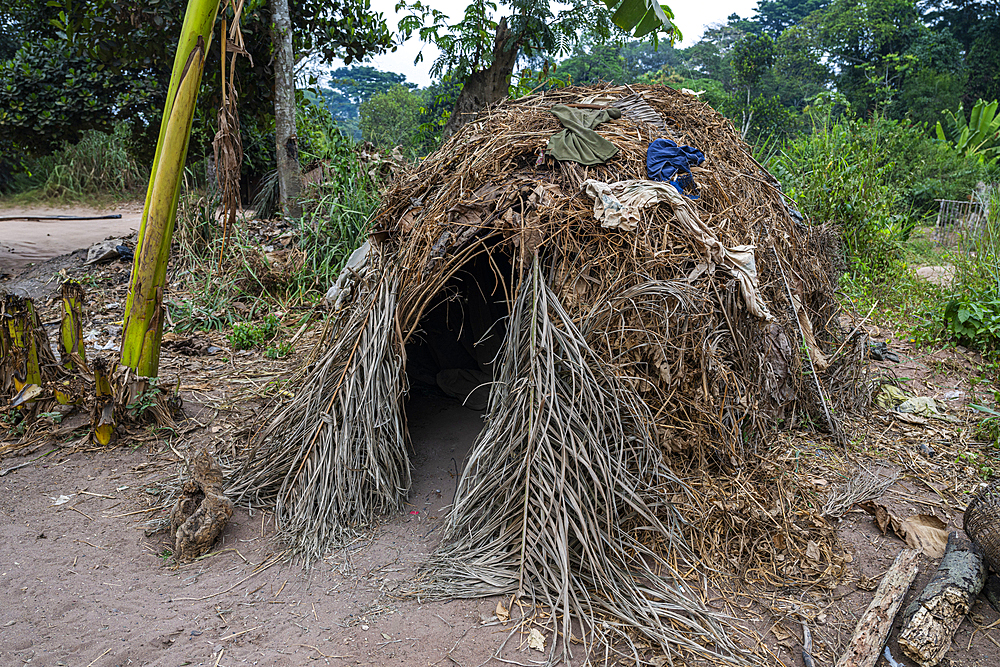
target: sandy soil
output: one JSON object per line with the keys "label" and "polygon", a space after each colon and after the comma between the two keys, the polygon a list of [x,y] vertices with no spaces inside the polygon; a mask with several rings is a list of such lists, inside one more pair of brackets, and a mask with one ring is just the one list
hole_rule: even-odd
{"label": "sandy soil", "polygon": [[[228,363],[216,357],[181,357],[166,350],[161,367],[165,378],[179,378],[188,419],[170,441],[141,430],[114,449],[100,450],[62,435],[28,455],[0,458],[0,597],[0,665],[103,667],[131,665],[347,665],[500,665],[493,657],[514,627],[495,621],[496,599],[426,603],[399,595],[440,538],[440,527],[455,489],[455,475],[482,422],[482,415],[430,394],[415,392],[407,411],[413,442],[414,481],[407,508],[352,544],[331,553],[310,570],[282,558],[283,548],[269,513],[238,508],[211,557],[177,568],[165,554],[171,545],[165,533],[146,535],[144,521],[163,516],[162,489],[180,472],[183,458],[204,445],[222,453],[243,442],[259,405],[247,401],[247,390],[286,376],[296,360],[283,365],[247,351],[230,356]],[[774,456],[795,456],[795,470],[833,484],[846,464],[885,465],[904,474],[881,500],[900,514],[933,513],[954,528],[961,527],[964,493],[979,483],[978,471],[955,458],[970,435],[964,426],[907,424],[874,410],[850,451],[835,450],[811,432],[782,435],[789,451],[775,448]],[[847,574],[836,588],[776,586],[733,601],[742,627],[761,635],[775,666],[801,666],[801,628],[787,612],[802,605],[813,610],[816,666],[831,667],[871,599],[873,588],[905,544],[891,533],[882,535],[867,514],[855,509],[836,525],[839,545],[851,555]],[[966,350],[923,351],[895,338],[890,346],[902,356],[900,365],[878,364],[910,392],[937,397],[951,414],[965,414],[967,401],[993,392],[979,370],[982,360]],[[17,287],[44,304],[59,286],[52,275],[89,276],[92,293],[84,331],[100,331],[95,343],[114,341],[122,313],[129,267],[120,262],[83,268],[81,252],[32,267],[24,280],[0,280],[0,289]],[[947,661],[953,667],[996,667],[1000,653],[998,614],[980,599],[957,635]],[[503,659],[527,665],[542,658],[515,633],[502,652]],[[920,575],[908,599],[931,577],[938,562],[922,557]],[[59,322],[51,302],[42,318],[52,332]],[[890,650],[901,666],[913,667],[891,639]],[[893,333],[871,327],[872,336],[883,341]],[[225,348],[223,335],[203,334]],[[937,454],[924,454],[919,445],[928,443]]]}
{"label": "sandy soil", "polygon": [[[415,577],[415,567],[438,541],[440,524],[455,488],[455,471],[481,424],[481,415],[443,398],[417,397],[409,411],[415,451],[414,483],[406,513],[390,518],[371,535],[335,552],[307,572],[300,564],[285,562],[269,514],[238,509],[211,557],[177,568],[162,553],[171,546],[165,532],[146,538],[141,523],[156,513],[143,510],[158,502],[155,480],[164,463],[174,463],[176,455],[161,443],[135,449],[123,448],[97,453],[53,453],[41,459],[7,459],[0,469],[31,461],[0,479],[0,594],[6,603],[0,611],[0,665],[72,665],[102,667],[122,665],[304,665],[318,659],[322,664],[413,665],[447,664],[477,665],[486,661],[508,632],[502,626],[482,624],[495,613],[496,599],[425,604],[397,595],[401,586]],[[514,648],[507,653],[514,659],[521,653]],[[56,506],[60,495],[70,499]]]}
{"label": "sandy soil", "polygon": [[[83,248],[109,237],[126,236],[139,228],[142,212],[142,203],[128,203],[101,209],[82,207],[0,207],[0,275],[17,273],[30,263],[36,263]],[[31,215],[76,216],[99,216],[120,213],[121,219],[80,221],[45,221],[16,219],[17,216]]]}

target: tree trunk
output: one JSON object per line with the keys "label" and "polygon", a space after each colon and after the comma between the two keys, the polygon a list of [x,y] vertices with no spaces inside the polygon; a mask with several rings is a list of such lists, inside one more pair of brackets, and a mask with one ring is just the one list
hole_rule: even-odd
{"label": "tree trunk", "polygon": [[443,132],[446,140],[468,122],[472,121],[480,110],[489,105],[494,104],[506,98],[509,88],[509,84],[520,48],[520,40],[514,40],[505,16],[498,24],[494,42],[493,61],[489,68],[472,73],[465,83]]}
{"label": "tree trunk", "polygon": [[301,218],[302,211],[299,199],[301,190],[301,173],[298,156],[295,116],[296,115],[293,40],[288,4],[288,0],[271,0],[272,22],[271,29],[274,51],[276,146],[279,199],[282,213],[285,218]]}
{"label": "tree trunk", "polygon": [[946,550],[936,573],[924,589],[903,612],[903,626],[898,642],[904,653],[922,667],[932,667],[940,662],[951,646],[953,636],[985,584],[987,569],[980,550],[958,531],[950,533]]}
{"label": "tree trunk", "polygon": [[910,549],[904,549],[897,557],[893,565],[883,578],[870,605],[859,621],[842,657],[836,663],[837,667],[874,667],[880,658],[894,619],[911,584],[915,578],[918,571],[917,560],[920,552]]}

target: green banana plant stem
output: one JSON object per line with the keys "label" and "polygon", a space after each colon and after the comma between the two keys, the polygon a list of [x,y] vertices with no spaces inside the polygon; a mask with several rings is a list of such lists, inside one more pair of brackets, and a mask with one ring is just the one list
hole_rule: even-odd
{"label": "green banana plant stem", "polygon": [[220,0],[189,0],[176,53],[139,233],[124,320],[121,362],[141,378],[157,376],[163,321],[163,292],[178,199],[198,92]]}

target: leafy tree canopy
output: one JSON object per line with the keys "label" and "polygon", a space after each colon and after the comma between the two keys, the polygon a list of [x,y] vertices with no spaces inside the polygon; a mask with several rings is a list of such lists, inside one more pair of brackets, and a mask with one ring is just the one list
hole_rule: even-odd
{"label": "leafy tree canopy", "polygon": [[822,8],[827,4],[827,0],[758,0],[754,22],[759,28],[771,35],[776,37],[789,27],[799,24],[810,14]]}
{"label": "leafy tree canopy", "polygon": [[391,148],[400,145],[410,145],[417,130],[418,122],[421,112],[422,98],[404,85],[397,84],[385,92],[375,94],[360,105],[360,126],[363,138],[381,147]]}
{"label": "leafy tree canopy", "polygon": [[648,42],[642,42],[633,40],[621,47],[620,54],[623,59],[623,65],[631,77],[636,78],[647,72],[654,72],[666,66],[677,68],[681,63],[682,59],[681,52],[668,42],[662,42],[655,46]]}
{"label": "leafy tree canopy", "polygon": [[406,83],[406,75],[392,72],[384,72],[369,66],[357,66],[353,67],[342,67],[332,71],[331,76],[330,88],[352,101],[355,105],[359,105],[376,94],[386,92],[395,86],[402,84],[411,89],[416,88],[416,84]]}
{"label": "leafy tree canopy", "polygon": [[[16,91],[19,98],[45,104],[51,114],[61,117],[40,128],[44,135],[25,142],[20,125],[0,120],[0,138],[9,138],[17,148],[34,152],[49,150],[71,136],[64,132],[79,121],[77,109],[90,108],[90,113],[127,119],[132,124],[139,154],[149,156],[155,139],[159,120],[185,5],[181,0],[11,0],[0,4],[0,24],[11,29],[24,53],[14,59],[39,65],[26,68],[6,67],[0,77],[0,107],[7,108],[9,95]],[[327,62],[337,57],[349,62],[392,47],[392,38],[381,15],[371,12],[369,0],[300,0],[292,5],[291,15],[296,55]],[[255,133],[272,123],[273,73],[271,63],[270,11],[266,0],[248,0],[243,8],[242,25],[246,48],[253,59],[237,59],[237,76],[244,133]],[[193,156],[210,141],[221,88],[217,30],[215,42],[208,55],[198,113],[202,130],[191,139]],[[55,65],[49,58],[46,77],[38,77],[42,55],[29,47],[46,39],[72,64],[72,80],[83,74],[96,85],[96,76],[105,95],[72,86],[50,107],[47,101],[61,74],[52,71]],[[144,102],[141,112],[120,102],[119,95]],[[233,19],[231,9],[219,13],[219,22]],[[119,79],[133,90],[121,93]],[[96,99],[99,110],[90,103]]]}
{"label": "leafy tree canopy", "polygon": [[580,49],[571,57],[558,64],[558,76],[574,85],[587,85],[603,81],[617,83],[621,83],[627,80],[628,76],[624,65],[624,59],[621,55],[621,48],[608,44],[600,44],[593,47],[588,54]]}

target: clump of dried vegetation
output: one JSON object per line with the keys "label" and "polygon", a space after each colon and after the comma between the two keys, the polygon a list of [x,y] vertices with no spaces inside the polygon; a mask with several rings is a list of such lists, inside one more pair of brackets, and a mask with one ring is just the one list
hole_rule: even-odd
{"label": "clump of dried vegetation", "polygon": [[[232,473],[232,491],[245,502],[274,505],[293,545],[311,559],[337,540],[364,529],[407,498],[409,467],[402,410],[409,350],[422,342],[429,319],[446,302],[475,299],[464,275],[485,258],[497,289],[479,297],[501,306],[504,343],[495,360],[486,424],[466,462],[444,540],[410,593],[426,598],[521,593],[554,611],[545,622],[566,640],[579,619],[592,640],[638,652],[634,631],[666,654],[690,653],[738,663],[756,660],[734,642],[724,620],[684,580],[691,572],[737,574],[761,581],[813,580],[833,585],[845,565],[818,505],[771,450],[776,426],[814,424],[842,442],[840,419],[871,401],[864,333],[837,330],[834,292],[839,261],[835,233],[796,222],[777,183],[756,161],[729,122],[692,96],[661,88],[565,89],[541,93],[489,109],[389,189],[377,214],[367,272],[357,276],[353,302],[337,315],[322,357],[293,398],[276,403]],[[610,184],[646,177],[646,145],[661,135],[704,150],[708,161],[694,174],[701,197],[646,208],[633,229],[601,227],[583,190],[588,179]],[[589,167],[544,158],[546,140],[561,128],[549,108],[590,98],[651,108],[602,125],[597,131],[620,149],[609,162]],[[727,250],[752,245],[755,269],[749,280],[727,263]],[[659,115],[665,130],[646,121]]]}

